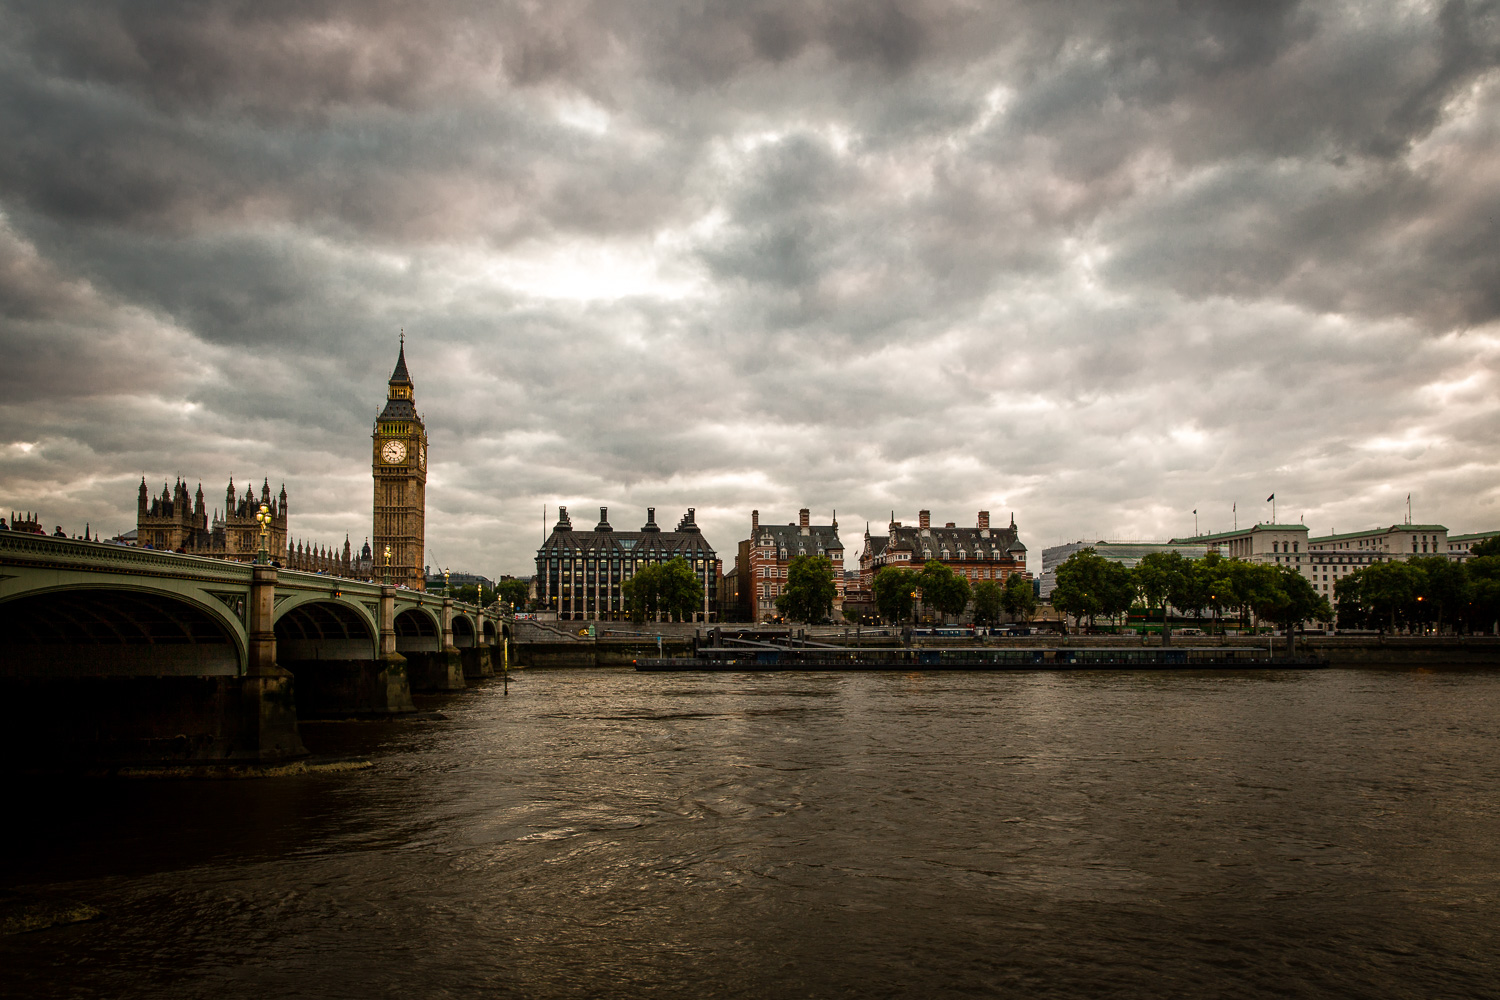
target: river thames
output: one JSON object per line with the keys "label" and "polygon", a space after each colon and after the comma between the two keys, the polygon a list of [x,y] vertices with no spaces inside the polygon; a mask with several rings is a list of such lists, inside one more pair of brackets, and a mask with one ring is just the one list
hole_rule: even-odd
{"label": "river thames", "polygon": [[6,995],[22,997],[1279,997],[1496,997],[1500,943],[1500,671],[1405,671],[645,675],[615,670],[538,670],[449,697],[423,700],[421,721],[307,724],[304,739],[315,752],[370,760],[372,767],[261,780],[21,782],[10,801],[3,886],[97,906],[98,920],[0,939]]}

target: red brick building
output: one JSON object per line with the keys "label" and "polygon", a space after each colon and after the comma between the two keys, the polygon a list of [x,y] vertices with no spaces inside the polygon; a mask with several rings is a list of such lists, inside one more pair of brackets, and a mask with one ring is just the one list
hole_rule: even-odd
{"label": "red brick building", "polygon": [[835,587],[834,616],[841,616],[844,594],[844,549],[839,539],[836,513],[829,525],[811,525],[809,508],[802,508],[797,523],[774,525],[761,523],[758,510],[752,511],[750,538],[740,542],[737,585],[741,615],[757,622],[771,620],[779,616],[775,601],[785,588],[789,563],[800,555],[825,556],[832,562]]}
{"label": "red brick building", "polygon": [[967,579],[971,585],[990,580],[1002,583],[1017,572],[1030,579],[1026,566],[1026,548],[1020,540],[1013,516],[1008,527],[991,528],[989,511],[978,511],[976,527],[957,527],[952,521],[939,528],[931,526],[929,510],[921,510],[917,526],[910,527],[892,519],[886,536],[872,536],[867,527],[860,562],[860,582],[862,590],[869,591],[875,574],[881,569],[891,565],[919,570],[930,560],[936,560]]}

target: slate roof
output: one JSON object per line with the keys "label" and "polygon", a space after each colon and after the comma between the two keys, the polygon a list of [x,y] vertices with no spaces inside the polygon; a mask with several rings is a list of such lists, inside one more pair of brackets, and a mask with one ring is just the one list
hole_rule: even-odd
{"label": "slate roof", "polygon": [[398,355],[398,360],[392,375],[389,381],[392,384],[398,384],[413,385],[412,381],[408,371],[404,354],[404,341]]}
{"label": "slate roof", "polygon": [[413,401],[409,399],[388,399],[386,405],[379,415],[378,420],[383,421],[397,421],[420,422]]}
{"label": "slate roof", "polygon": [[[893,526],[886,542],[886,548],[910,551],[915,555],[929,549],[932,555],[919,558],[941,558],[943,548],[948,549],[950,559],[957,559],[961,548],[966,558],[995,559],[997,551],[1001,559],[1012,553],[1024,553],[1027,547],[1020,541],[1017,526],[1009,525],[1004,527],[983,529],[976,527],[933,527],[925,530],[917,526]],[[923,530],[930,532],[924,537]]]}
{"label": "slate roof", "polygon": [[612,529],[607,520],[607,508],[601,509],[601,520],[594,530],[575,530],[564,506],[552,532],[537,553],[538,560],[557,554],[575,555],[586,554],[597,556],[615,553],[636,557],[644,554],[654,558],[669,559],[676,556],[714,558],[715,552],[696,525],[692,509],[686,513],[674,531],[664,532],[654,522],[654,508],[640,531],[620,531]]}
{"label": "slate roof", "polygon": [[[412,398],[390,398],[377,419],[383,421],[397,421],[420,422]],[[389,382],[392,386],[400,385],[413,386],[405,361],[403,344],[398,355],[398,360]]]}
{"label": "slate roof", "polygon": [[836,525],[809,525],[807,535],[802,534],[802,528],[796,524],[780,525],[761,523],[752,533],[750,541],[752,547],[764,547],[768,545],[780,551],[784,549],[789,560],[799,555],[825,555],[832,550],[843,551],[844,547],[839,538]]}

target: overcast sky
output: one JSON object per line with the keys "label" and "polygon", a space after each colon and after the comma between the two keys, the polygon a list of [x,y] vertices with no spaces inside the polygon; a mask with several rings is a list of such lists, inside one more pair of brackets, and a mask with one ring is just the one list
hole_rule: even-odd
{"label": "overcast sky", "polygon": [[133,528],[136,485],[184,476],[221,504],[226,477],[288,486],[295,536],[359,546],[370,530],[370,432],[405,327],[409,364],[431,439],[427,542],[434,563],[485,574],[530,572],[545,504],[590,527],[605,504],[616,528],[638,528],[648,504],[670,525],[689,505],[727,563],[755,508],[769,521],[837,515],[852,564],[866,521],[1015,517],[1032,552],[1065,539],[1162,537],[1218,528],[1270,519],[1304,520],[1317,533],[1402,522],[1407,511],[1457,532],[1500,528],[1500,3],[1490,2],[818,2],[460,2],[6,3],[0,9],[0,500],[72,530]]}

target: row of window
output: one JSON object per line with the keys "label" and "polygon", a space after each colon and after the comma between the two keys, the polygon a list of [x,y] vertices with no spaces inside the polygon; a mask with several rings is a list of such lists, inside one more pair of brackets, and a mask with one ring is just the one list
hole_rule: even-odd
{"label": "row of window", "polygon": [[[549,561],[551,567],[556,568],[561,564],[565,569],[571,566],[576,569],[604,567],[607,562],[603,560],[575,558],[571,559],[552,557]],[[641,556],[640,557],[612,558],[607,561],[608,566],[615,569],[621,568],[622,565],[627,568],[637,567],[671,560]],[[702,569],[711,565],[716,561],[712,558],[700,558],[684,559],[691,566]]]}

